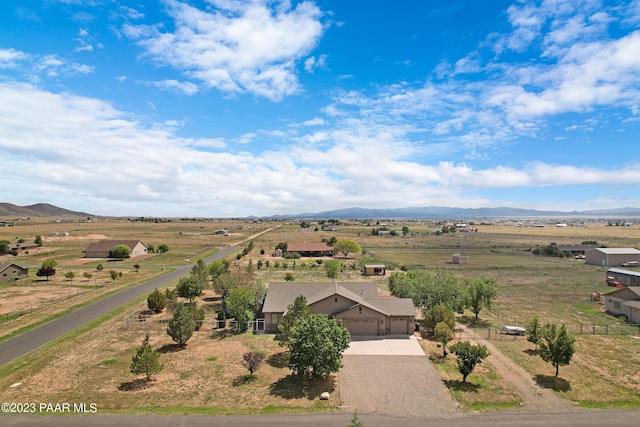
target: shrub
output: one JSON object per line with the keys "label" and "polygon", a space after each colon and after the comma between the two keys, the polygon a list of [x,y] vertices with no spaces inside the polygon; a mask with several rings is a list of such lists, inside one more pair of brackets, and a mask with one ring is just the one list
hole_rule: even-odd
{"label": "shrub", "polygon": [[161,292],[156,288],[147,298],[147,302],[148,308],[152,311],[156,313],[161,313],[167,305],[167,296]]}

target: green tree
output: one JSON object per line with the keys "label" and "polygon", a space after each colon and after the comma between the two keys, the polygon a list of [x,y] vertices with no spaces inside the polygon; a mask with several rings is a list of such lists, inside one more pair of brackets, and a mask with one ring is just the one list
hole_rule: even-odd
{"label": "green tree", "polygon": [[165,253],[169,251],[170,250],[169,246],[165,243],[161,243],[163,244],[158,245],[158,247],[157,251],[160,253]]}
{"label": "green tree", "polygon": [[286,272],[284,277],[285,281],[294,281],[295,279],[294,274],[290,272]]}
{"label": "green tree", "polygon": [[483,360],[490,355],[485,345],[479,344],[474,346],[468,341],[459,341],[450,346],[450,351],[457,356],[457,363],[458,371],[463,375],[463,382],[465,382],[469,374],[472,373],[476,365],[482,363]]}
{"label": "green tree", "polygon": [[65,278],[66,278],[72,281],[75,277],[75,273],[72,271],[68,271],[70,272],[65,273]]}
{"label": "green tree", "polygon": [[497,281],[495,278],[485,277],[478,279],[468,279],[465,281],[465,285],[467,292],[467,302],[468,306],[475,315],[475,319],[478,320],[478,316],[481,310],[484,308],[490,309],[493,300],[497,299],[498,291]]}
{"label": "green tree", "polygon": [[147,298],[147,302],[148,308],[152,311],[156,313],[161,313],[167,305],[167,299],[166,295],[162,293],[156,288]]}
{"label": "green tree", "polygon": [[278,325],[279,334],[277,337],[279,344],[284,347],[288,346],[289,337],[291,328],[301,319],[309,316],[313,314],[312,310],[308,306],[306,298],[302,295],[300,295],[287,307],[286,314],[282,317],[281,321]]}
{"label": "green tree", "polygon": [[224,306],[229,317],[234,317],[238,323],[237,327],[239,332],[245,332],[248,328],[248,324],[253,318],[253,311],[251,310],[254,305],[254,293],[248,288],[240,287],[229,290],[224,300]]}
{"label": "green tree", "polygon": [[118,276],[118,272],[114,270],[110,270],[109,273],[112,280],[115,281]]}
{"label": "green tree", "polygon": [[185,346],[187,342],[192,336],[196,326],[193,317],[189,311],[188,307],[182,303],[177,303],[174,307],[173,317],[169,322],[167,329],[167,334],[180,346]]}
{"label": "green tree", "polygon": [[338,260],[328,260],[324,263],[324,267],[327,278],[329,278],[333,281],[338,278],[341,272],[342,266],[342,262]]}
{"label": "green tree", "polygon": [[535,351],[537,351],[539,342],[542,338],[542,327],[537,316],[534,316],[528,324],[527,327],[527,340],[535,345]]}
{"label": "green tree", "polygon": [[43,245],[43,241],[42,236],[38,235],[37,235],[34,240],[34,243],[38,245],[38,247],[42,247]]}
{"label": "green tree", "polygon": [[178,283],[176,289],[178,296],[184,298],[188,298],[190,303],[193,302],[194,298],[200,296],[203,290],[203,283],[194,275],[191,274],[184,277],[180,278]]}
{"label": "green tree", "polygon": [[348,348],[350,341],[350,334],[340,321],[321,314],[313,314],[299,320],[290,330],[288,346],[289,350],[289,364],[291,368],[297,375],[314,378],[322,376],[327,376],[334,372],[338,372],[342,365],[341,361],[343,352]]}
{"label": "green tree", "polygon": [[40,267],[36,273],[36,276],[41,277],[46,277],[48,282],[50,276],[54,276],[56,273],[57,260],[51,258],[43,261]]}
{"label": "green tree", "polygon": [[438,303],[438,304],[425,312],[424,313],[424,326],[426,330],[431,331],[435,331],[436,325],[440,323],[444,323],[447,327],[453,331],[455,327],[455,313],[448,307],[443,303]]}
{"label": "green tree", "polygon": [[197,263],[192,266],[190,274],[196,277],[205,287],[208,283],[210,278],[210,274],[209,269],[205,262],[202,260],[198,260]]}
{"label": "green tree", "polygon": [[114,247],[114,248],[110,250],[109,255],[110,258],[115,258],[122,259],[129,258],[130,256],[130,249],[128,246],[124,245],[118,245]]}
{"label": "green tree", "polygon": [[147,332],[141,346],[137,348],[135,357],[133,356],[130,368],[131,373],[135,375],[144,374],[148,383],[151,380],[152,376],[157,374],[162,370],[163,365],[159,363],[160,352],[153,350],[149,343],[149,334]]}
{"label": "green tree", "polygon": [[352,240],[346,239],[341,239],[336,242],[333,247],[335,252],[343,254],[344,258],[348,258],[347,257],[349,253],[361,253],[361,248],[359,244]]}
{"label": "green tree", "polygon": [[254,373],[260,368],[266,356],[266,353],[262,351],[250,351],[252,352],[247,352],[243,354],[243,358],[241,362],[244,367],[249,371],[251,379],[253,377]]}
{"label": "green tree", "polygon": [[98,265],[97,263],[96,270],[100,272],[103,271],[104,267],[102,263],[99,263]]}
{"label": "green tree", "polygon": [[555,324],[546,324],[542,331],[542,339],[540,342],[540,349],[539,353],[542,359],[546,362],[550,362],[556,369],[555,376],[559,376],[559,366],[564,366],[569,364],[575,352],[575,338],[568,334],[565,325],[562,325],[559,330]]}
{"label": "green tree", "polygon": [[465,290],[456,277],[451,272],[440,270],[433,274],[425,270],[418,269],[409,271],[407,273],[395,272],[391,274],[389,281],[389,288],[392,295],[403,298],[412,298],[415,306],[419,308],[429,309],[440,303],[444,304],[455,312],[462,312],[466,304],[467,298]]}
{"label": "green tree", "polygon": [[197,301],[194,301],[188,305],[189,311],[193,318],[195,325],[195,331],[199,331],[201,328],[205,318],[205,312],[204,308],[199,308]]}
{"label": "green tree", "polygon": [[136,271],[136,273],[139,273],[139,269],[141,268],[140,264],[136,263],[133,266],[133,267]]}
{"label": "green tree", "polygon": [[147,244],[147,253],[154,253],[155,251],[155,246],[152,244]]}
{"label": "green tree", "polygon": [[84,278],[88,280],[90,280],[92,278],[92,274],[88,272],[84,272],[83,275]]}
{"label": "green tree", "polygon": [[453,338],[453,329],[445,322],[440,322],[435,325],[434,334],[435,339],[441,343],[443,348],[443,357],[447,356],[446,346]]}

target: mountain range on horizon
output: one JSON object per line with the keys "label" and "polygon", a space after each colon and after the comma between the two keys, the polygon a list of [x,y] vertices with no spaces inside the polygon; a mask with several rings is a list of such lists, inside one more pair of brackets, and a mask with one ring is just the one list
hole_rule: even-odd
{"label": "mountain range on horizon", "polygon": [[[274,215],[262,218],[282,219],[287,218],[331,218],[354,219],[383,218],[427,219],[454,218],[460,219],[485,218],[504,218],[569,217],[573,218],[578,217],[601,218],[612,217],[622,218],[627,217],[640,217],[640,208],[628,207],[579,211],[547,211],[506,207],[464,208],[431,206],[427,207],[379,208],[366,208],[354,207],[313,213],[309,212],[296,214],[280,215]],[[46,203],[41,203],[25,206],[19,206],[9,203],[0,203],[0,217],[93,217],[97,215],[65,209]],[[249,218],[259,218],[254,215]]]}

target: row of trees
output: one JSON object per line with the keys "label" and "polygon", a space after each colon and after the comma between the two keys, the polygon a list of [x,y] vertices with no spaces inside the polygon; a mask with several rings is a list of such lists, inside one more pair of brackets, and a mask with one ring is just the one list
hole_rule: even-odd
{"label": "row of trees", "polygon": [[392,273],[389,280],[389,288],[392,295],[402,298],[412,298],[415,306],[422,309],[425,313],[431,308],[441,303],[455,312],[462,313],[466,307],[471,310],[477,318],[482,309],[491,307],[492,302],[498,295],[497,279],[490,277],[482,277],[478,279],[466,279],[461,283],[452,273],[442,270],[433,274],[425,270],[412,270],[406,273],[398,272]]}

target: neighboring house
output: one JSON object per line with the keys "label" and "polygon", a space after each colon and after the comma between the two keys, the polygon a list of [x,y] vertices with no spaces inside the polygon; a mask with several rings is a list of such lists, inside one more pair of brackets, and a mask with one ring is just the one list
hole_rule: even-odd
{"label": "neighboring house", "polygon": [[384,276],[386,273],[386,266],[381,264],[379,265],[373,265],[369,264],[363,266],[363,274],[366,276]]}
{"label": "neighboring house", "polygon": [[295,252],[299,253],[303,257],[314,257],[333,256],[333,248],[329,246],[325,243],[288,243],[286,252]]}
{"label": "neighboring house", "polygon": [[28,276],[28,268],[24,268],[13,263],[5,263],[0,265],[0,282],[13,282],[22,279],[26,279]]}
{"label": "neighboring house", "polygon": [[11,250],[15,250],[18,252],[22,252],[36,249],[40,246],[36,243],[32,242],[21,242],[23,243],[18,243],[10,245],[9,247]]}
{"label": "neighboring house", "polygon": [[640,250],[633,248],[597,248],[586,251],[585,256],[585,263],[587,264],[601,266],[619,266],[627,262],[640,262]]}
{"label": "neighboring house", "polygon": [[614,281],[618,282],[624,286],[631,287],[640,286],[640,272],[617,268],[609,268],[606,273],[607,277],[606,281]]}
{"label": "neighboring house", "polygon": [[129,247],[130,251],[130,257],[135,257],[145,255],[147,254],[147,247],[141,240],[105,240],[89,245],[83,250],[85,258],[108,258],[112,249],[117,246],[122,245]]}
{"label": "neighboring house", "polygon": [[414,325],[416,309],[411,298],[379,297],[376,284],[372,282],[275,282],[269,284],[263,308],[266,331],[277,332],[277,326],[280,322],[287,309],[299,295],[303,295],[307,300],[308,305],[314,313],[325,314],[341,320],[352,335],[368,335],[409,334],[414,331]]}
{"label": "neighboring house", "polygon": [[608,312],[617,316],[624,315],[631,324],[640,324],[640,287],[636,286],[634,287],[625,287],[603,295],[603,299],[605,297],[606,309]]}

